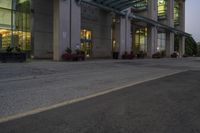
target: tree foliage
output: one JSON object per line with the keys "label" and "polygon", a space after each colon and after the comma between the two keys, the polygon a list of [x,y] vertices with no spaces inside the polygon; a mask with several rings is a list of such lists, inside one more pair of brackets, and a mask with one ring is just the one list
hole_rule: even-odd
{"label": "tree foliage", "polygon": [[[185,54],[189,56],[197,56],[198,54],[198,47],[197,42],[192,38],[194,37],[187,37],[185,40]],[[179,51],[179,44],[180,36],[176,35],[175,38],[175,51]]]}
{"label": "tree foliage", "polygon": [[185,53],[190,56],[196,56],[198,53],[197,43],[196,42],[193,38],[194,37],[188,37],[187,39],[186,37],[185,44]]}
{"label": "tree foliage", "polygon": [[200,56],[200,42],[198,43],[197,44],[197,56]]}

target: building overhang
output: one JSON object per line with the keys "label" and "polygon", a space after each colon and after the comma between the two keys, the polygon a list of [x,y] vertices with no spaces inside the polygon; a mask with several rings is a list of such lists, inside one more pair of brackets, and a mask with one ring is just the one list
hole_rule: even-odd
{"label": "building overhang", "polygon": [[164,29],[168,31],[172,32],[176,34],[182,35],[187,37],[191,37],[191,34],[185,32],[180,30],[173,27],[171,27],[169,26],[156,21],[149,18],[148,18],[141,16],[131,13],[129,16],[130,19],[138,20],[142,22],[145,22],[150,25],[154,26],[158,28]]}
{"label": "building overhang", "polygon": [[82,0],[83,2],[87,2],[93,4],[102,6],[108,8],[113,9],[119,11],[121,11],[130,7],[131,7],[136,10],[140,10],[146,8],[147,8],[147,0]]}
{"label": "building overhang", "polygon": [[117,14],[122,16],[126,16],[128,15],[129,18],[132,19],[138,20],[144,22],[148,24],[156,27],[161,28],[174,33],[177,34],[189,37],[192,35],[190,34],[189,34],[185,32],[161,23],[159,23],[159,22],[143,16],[137,15],[139,14],[132,13],[128,14],[127,13],[122,10],[124,10],[128,8],[131,8],[135,10],[140,10],[139,8],[137,9],[137,5],[140,4],[144,5],[147,0],[81,0],[81,2],[87,3],[94,6],[101,8],[108,11],[113,12]]}

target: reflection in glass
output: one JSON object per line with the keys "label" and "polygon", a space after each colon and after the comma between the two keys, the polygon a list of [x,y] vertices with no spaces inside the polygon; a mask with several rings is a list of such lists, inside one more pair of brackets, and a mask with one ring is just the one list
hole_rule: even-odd
{"label": "reflection in glass", "polygon": [[158,17],[159,19],[166,18],[167,14],[166,13],[167,8],[167,4],[166,0],[158,0]]}
{"label": "reflection in glass", "polygon": [[157,45],[157,49],[156,47],[157,52],[160,52],[165,50],[166,42],[166,33],[158,33]]}
{"label": "reflection in glass", "polygon": [[11,10],[7,9],[1,9],[0,7],[0,28],[11,29]]}
{"label": "reflection in glass", "polygon": [[11,9],[12,9],[12,0],[0,0],[0,8]]}
{"label": "reflection in glass", "polygon": [[143,10],[147,9],[147,1],[149,0],[141,0],[143,1],[134,2],[133,7],[138,10]]}
{"label": "reflection in glass", "polygon": [[92,32],[90,30],[82,29],[81,32],[81,50],[85,52],[86,57],[91,57],[92,53],[92,46],[93,48],[92,43]]}
{"label": "reflection in glass", "polygon": [[180,23],[180,6],[177,0],[175,0],[174,3],[174,24],[177,25]]}
{"label": "reflection in glass", "polygon": [[31,38],[30,27],[30,0],[0,0],[0,44],[0,49],[6,49],[8,46],[15,47],[17,46],[21,48],[21,50],[30,50],[30,42]]}
{"label": "reflection in glass", "polygon": [[140,51],[147,52],[147,28],[137,28],[135,32],[135,42],[133,48],[134,53],[139,53]]}

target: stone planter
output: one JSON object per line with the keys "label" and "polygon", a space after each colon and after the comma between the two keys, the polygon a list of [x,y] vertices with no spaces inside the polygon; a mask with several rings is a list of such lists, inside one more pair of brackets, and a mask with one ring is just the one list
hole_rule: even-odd
{"label": "stone planter", "polygon": [[0,54],[0,58],[1,62],[5,63],[8,62],[25,62],[27,57],[27,54],[24,52],[1,52]]}

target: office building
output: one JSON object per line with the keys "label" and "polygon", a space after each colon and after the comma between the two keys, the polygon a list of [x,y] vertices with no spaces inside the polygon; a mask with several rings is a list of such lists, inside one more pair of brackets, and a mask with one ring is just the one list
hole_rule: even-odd
{"label": "office building", "polygon": [[[152,57],[153,54],[159,51],[165,51],[168,58],[174,51],[179,51],[180,55],[185,54],[185,37],[189,36],[189,34],[185,33],[185,0],[0,0],[0,49],[5,49],[9,46],[13,47],[18,46],[23,50],[30,51],[34,58],[48,58],[59,61],[67,48],[71,48],[73,52],[77,49],[83,50],[88,58],[112,58],[112,52],[119,52],[119,56],[126,52],[130,53],[132,51],[136,54],[142,51],[147,54],[147,57]],[[178,50],[174,48],[174,40],[175,36],[179,36]]]}

